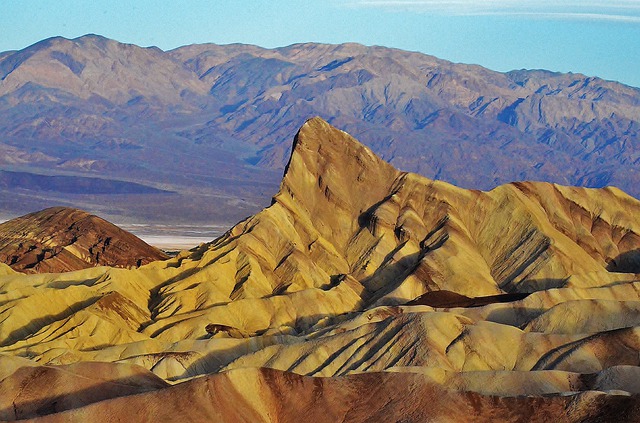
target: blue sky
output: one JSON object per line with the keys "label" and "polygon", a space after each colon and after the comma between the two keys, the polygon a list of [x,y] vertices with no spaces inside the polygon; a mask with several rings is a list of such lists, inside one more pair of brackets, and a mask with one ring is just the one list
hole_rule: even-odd
{"label": "blue sky", "polygon": [[334,43],[351,42],[381,45],[422,52],[455,62],[474,63],[499,71],[526,68],[537,68],[594,75],[640,87],[640,0],[584,0],[580,1],[548,0],[300,0],[267,1],[211,0],[174,1],[163,4],[155,0],[119,0],[99,1],[73,0],[4,0],[0,20],[0,51],[21,49],[42,39],[57,35],[73,38],[88,33],[94,33],[118,40],[144,46],[155,45],[165,50],[187,44],[210,42],[223,44],[238,42],[274,47],[309,41]]}

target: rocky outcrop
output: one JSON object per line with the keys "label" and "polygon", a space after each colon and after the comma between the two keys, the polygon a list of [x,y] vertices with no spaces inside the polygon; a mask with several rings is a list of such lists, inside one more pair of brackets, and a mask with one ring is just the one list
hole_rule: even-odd
{"label": "rocky outcrop", "polygon": [[96,266],[106,266],[130,268],[139,266],[155,260],[162,260],[168,258],[165,254],[131,234],[98,217],[76,209],[56,207],[29,214],[0,224],[0,260],[15,270],[26,273],[43,273],[66,272]]}

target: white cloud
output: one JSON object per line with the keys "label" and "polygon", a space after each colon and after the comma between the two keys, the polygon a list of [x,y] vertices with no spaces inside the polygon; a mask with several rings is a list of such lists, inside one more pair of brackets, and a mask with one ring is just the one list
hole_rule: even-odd
{"label": "white cloud", "polygon": [[346,6],[360,8],[382,8],[392,10],[406,10],[418,12],[447,14],[452,15],[488,15],[517,16],[546,19],[602,20],[633,23],[640,23],[640,0],[615,0],[611,1],[593,0],[584,0],[580,1],[570,0],[349,0],[340,3]]}
{"label": "white cloud", "polygon": [[514,12],[509,13],[503,12],[490,12],[482,14],[484,15],[504,15],[528,17],[534,18],[568,20],[589,20],[612,21],[624,23],[640,23],[640,16],[630,15],[623,15],[607,13],[578,13],[562,12],[554,13],[532,12],[527,13],[523,12]]}

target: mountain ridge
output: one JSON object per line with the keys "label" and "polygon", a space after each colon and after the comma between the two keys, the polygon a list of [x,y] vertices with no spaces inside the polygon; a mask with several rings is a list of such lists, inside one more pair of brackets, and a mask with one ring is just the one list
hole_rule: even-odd
{"label": "mountain ridge", "polygon": [[[639,89],[582,75],[529,71],[494,72],[476,65],[456,64],[415,52],[353,44],[331,45],[307,43],[272,49],[241,45],[190,45],[168,51],[123,44],[97,36],[70,39],[56,38],[3,56],[0,75],[11,71],[0,84],[1,148],[7,157],[19,156],[22,170],[35,173],[68,171],[114,179],[127,177],[146,186],[170,185],[170,190],[188,192],[199,207],[213,209],[212,200],[224,205],[216,218],[229,224],[266,206],[290,153],[289,137],[309,118],[318,115],[353,134],[396,167],[469,188],[487,189],[515,180],[544,180],[563,184],[594,186],[616,185],[637,197],[640,94]],[[134,202],[127,202],[114,215],[133,212],[140,219],[145,210]],[[109,205],[108,198],[85,197],[102,213]],[[176,195],[168,209],[178,209],[185,196]],[[203,220],[195,209],[187,212],[190,221]],[[69,201],[65,193],[49,193],[50,198]],[[24,193],[36,202],[37,190]],[[153,200],[139,199],[150,210]],[[179,212],[166,213],[179,220]],[[250,181],[265,181],[259,187]],[[37,98],[37,111],[31,106]]]}

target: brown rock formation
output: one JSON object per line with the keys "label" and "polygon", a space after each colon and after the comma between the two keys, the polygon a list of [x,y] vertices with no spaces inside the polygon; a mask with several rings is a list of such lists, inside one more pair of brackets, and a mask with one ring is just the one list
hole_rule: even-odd
{"label": "brown rock formation", "polygon": [[0,224],[0,261],[10,265],[14,270],[27,273],[47,273],[72,271],[95,266],[129,267],[137,267],[155,260],[162,260],[168,258],[164,253],[152,247],[133,235],[98,217],[79,210],[61,207],[54,207],[20,217],[4,223]]}
{"label": "brown rock formation", "polygon": [[407,306],[418,305],[425,305],[436,308],[472,307],[477,307],[497,303],[502,303],[516,301],[526,298],[529,294],[525,293],[500,294],[496,295],[471,298],[454,292],[443,290],[431,291],[424,294],[417,298],[406,303]]}
{"label": "brown rock formation", "polygon": [[[152,391],[169,386],[166,382],[139,366],[107,363],[77,363],[69,366],[27,366],[21,367],[0,381],[0,420],[9,421],[56,413],[107,399]],[[8,359],[4,358],[0,362],[7,366]]]}

